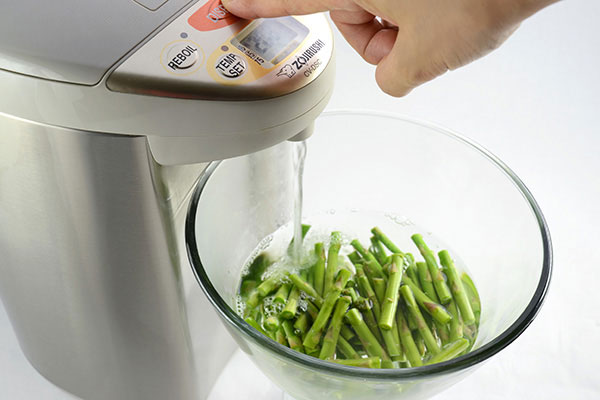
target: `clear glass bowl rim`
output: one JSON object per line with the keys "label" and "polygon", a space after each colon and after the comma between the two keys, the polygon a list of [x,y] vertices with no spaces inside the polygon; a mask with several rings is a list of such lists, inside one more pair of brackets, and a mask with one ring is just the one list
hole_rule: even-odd
{"label": "clear glass bowl rim", "polygon": [[480,153],[498,168],[502,170],[518,189],[529,204],[537,220],[543,246],[542,272],[533,296],[524,310],[514,323],[492,341],[464,355],[445,362],[420,367],[400,369],[370,369],[345,366],[321,360],[290,349],[266,337],[247,324],[221,297],[210,281],[202,264],[196,241],[196,213],[198,202],[207,183],[221,161],[212,162],[201,175],[192,196],[185,225],[186,247],[193,271],[199,284],[209,300],[227,322],[243,333],[247,338],[256,344],[290,361],[311,369],[329,374],[353,378],[384,381],[406,380],[410,378],[422,378],[461,371],[486,360],[506,347],[522,334],[538,313],[546,296],[552,273],[552,246],[549,229],[540,208],[528,189],[516,174],[494,155],[473,141],[457,133],[434,124],[397,114],[377,111],[344,109],[324,112],[319,118],[344,115],[386,118],[400,121],[432,130],[450,137]]}

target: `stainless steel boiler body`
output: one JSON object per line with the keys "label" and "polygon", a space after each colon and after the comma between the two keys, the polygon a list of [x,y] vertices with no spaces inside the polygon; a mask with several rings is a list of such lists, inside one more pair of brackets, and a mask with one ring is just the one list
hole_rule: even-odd
{"label": "stainless steel boiler body", "polygon": [[[243,21],[227,14],[218,1],[138,0],[107,5],[97,1],[61,0],[51,5],[25,0],[4,6],[0,18],[0,296],[20,344],[31,364],[50,381],[83,399],[178,400],[204,399],[235,346],[194,281],[185,251],[183,225],[191,191],[208,161],[252,153],[296,136],[309,134],[311,124],[327,104],[333,83],[332,36],[324,16],[312,16],[274,20]],[[48,19],[46,25],[28,28],[23,19],[36,13]],[[273,36],[273,28],[288,34]]]}

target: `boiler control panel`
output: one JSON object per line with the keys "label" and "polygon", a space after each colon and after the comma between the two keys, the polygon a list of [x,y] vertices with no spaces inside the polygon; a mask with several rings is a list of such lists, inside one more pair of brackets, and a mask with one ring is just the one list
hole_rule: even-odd
{"label": "boiler control panel", "polygon": [[113,71],[107,82],[108,88],[114,91],[159,96],[186,98],[246,100],[277,97],[299,89],[312,82],[329,63],[333,50],[333,39],[329,23],[323,15],[316,15],[252,20],[242,20],[228,12],[219,0],[201,0],[174,20],[135,52]]}

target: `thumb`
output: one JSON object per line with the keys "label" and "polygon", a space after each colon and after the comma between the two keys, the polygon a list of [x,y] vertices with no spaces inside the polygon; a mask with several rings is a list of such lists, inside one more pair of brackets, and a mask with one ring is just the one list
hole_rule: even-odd
{"label": "thumb", "polygon": [[336,0],[305,0],[301,1],[295,0],[222,0],[223,5],[232,13],[242,18],[249,19],[276,17],[291,15],[301,15],[327,11],[333,9]]}

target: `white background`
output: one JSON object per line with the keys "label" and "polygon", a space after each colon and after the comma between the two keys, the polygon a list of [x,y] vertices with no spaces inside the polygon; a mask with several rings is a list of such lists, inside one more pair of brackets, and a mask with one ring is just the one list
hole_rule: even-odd
{"label": "white background", "polygon": [[[554,272],[548,297],[538,317],[522,336],[466,379],[435,398],[486,399],[585,399],[600,398],[600,252],[600,98],[600,2],[592,0],[565,0],[533,16],[496,52],[464,68],[450,73],[417,89],[406,98],[396,99],[388,97],[378,90],[374,80],[374,68],[364,63],[338,35],[337,40],[338,68],[337,86],[329,108],[364,108],[394,112],[437,123],[464,134],[484,146],[509,165],[532,191],[545,215],[551,231],[554,248]],[[0,399],[66,399],[71,398],[44,380],[27,362],[20,351],[4,310],[0,304]],[[257,372],[236,379],[236,385],[226,385],[228,378],[224,375],[220,386],[225,392],[214,393],[213,399],[240,399],[281,398],[280,394]],[[244,381],[258,389],[250,396]],[[244,356],[236,355],[239,365],[246,362]]]}

